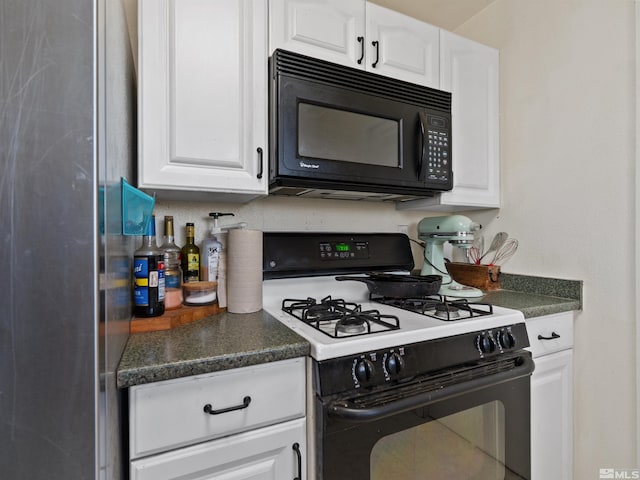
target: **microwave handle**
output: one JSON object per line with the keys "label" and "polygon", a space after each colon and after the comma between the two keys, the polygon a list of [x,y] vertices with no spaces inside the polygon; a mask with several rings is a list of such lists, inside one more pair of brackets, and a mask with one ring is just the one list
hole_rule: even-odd
{"label": "microwave handle", "polygon": [[420,128],[422,140],[421,147],[416,170],[416,174],[419,179],[420,177],[427,152],[427,116],[424,111],[420,111],[419,116]]}

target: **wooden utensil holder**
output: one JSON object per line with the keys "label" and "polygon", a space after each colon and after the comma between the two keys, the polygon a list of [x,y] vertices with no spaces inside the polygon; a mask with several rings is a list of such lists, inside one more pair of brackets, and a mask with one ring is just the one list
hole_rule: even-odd
{"label": "wooden utensil holder", "polygon": [[455,281],[461,284],[477,288],[484,291],[496,290],[500,289],[500,265],[480,265],[456,262],[450,262],[445,264],[448,272]]}

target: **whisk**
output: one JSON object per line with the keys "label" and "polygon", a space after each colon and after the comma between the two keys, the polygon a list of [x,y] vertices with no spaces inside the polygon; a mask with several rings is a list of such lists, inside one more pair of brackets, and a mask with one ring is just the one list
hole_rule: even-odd
{"label": "whisk", "polygon": [[518,240],[513,238],[508,238],[504,243],[496,252],[490,265],[504,265],[515,253],[518,247]]}
{"label": "whisk", "polygon": [[483,236],[476,236],[471,247],[466,251],[467,255],[468,262],[474,264],[480,264],[480,260],[483,254],[484,244],[484,240]]}

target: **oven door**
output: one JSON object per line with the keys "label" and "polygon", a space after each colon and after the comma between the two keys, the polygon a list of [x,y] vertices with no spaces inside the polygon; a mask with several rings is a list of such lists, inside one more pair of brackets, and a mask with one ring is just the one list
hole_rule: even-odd
{"label": "oven door", "polygon": [[[530,355],[526,351],[517,361],[518,366],[510,370],[474,378],[474,373],[468,375],[469,379],[448,385],[400,387],[397,392],[389,391],[354,400],[335,399],[325,402],[318,400],[321,412],[318,435],[317,480],[425,480],[430,479],[483,480],[530,479],[530,375],[534,367]],[[414,392],[406,397],[403,390]],[[454,375],[466,375],[458,370]]]}

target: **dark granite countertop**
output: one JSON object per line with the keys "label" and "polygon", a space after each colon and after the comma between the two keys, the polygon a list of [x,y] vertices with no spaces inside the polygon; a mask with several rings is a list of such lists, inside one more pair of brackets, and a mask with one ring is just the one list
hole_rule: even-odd
{"label": "dark granite countertop", "polygon": [[117,385],[120,389],[142,384],[252,365],[308,355],[309,347],[307,341],[265,312],[261,311],[253,314],[239,314],[223,313],[170,330],[135,334],[130,335],[117,371]]}
{"label": "dark granite countertop", "polygon": [[[236,314],[224,313],[167,331],[134,334],[130,336],[117,371],[117,384],[119,388],[127,388],[135,385],[241,367],[309,355],[309,345],[307,341],[264,311],[251,314]],[[478,301],[486,302],[499,306],[520,310],[527,318],[582,309],[582,281],[566,280],[501,273],[501,290],[489,292]]]}
{"label": "dark granite countertop", "polygon": [[576,300],[564,298],[514,291],[502,290],[498,290],[486,294],[481,301],[489,303],[498,306],[522,311],[526,318],[536,317],[556,313],[571,311],[580,309],[580,302]]}
{"label": "dark granite countertop", "polygon": [[522,311],[525,318],[529,318],[582,309],[582,281],[560,279],[501,273],[500,278],[501,290],[488,292],[480,301],[503,307]]}

